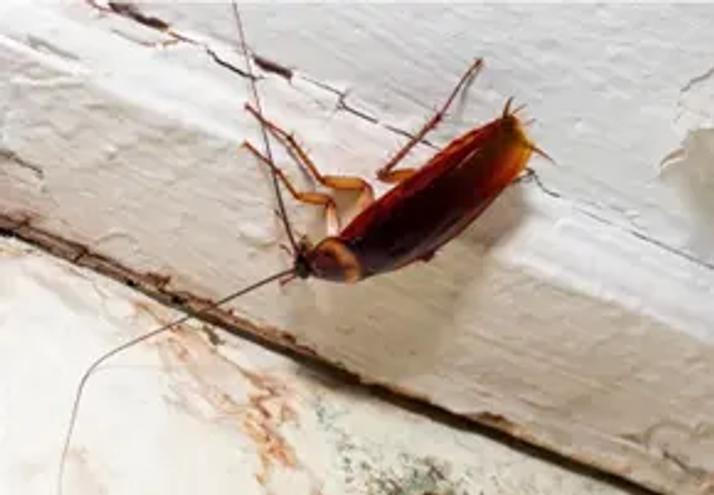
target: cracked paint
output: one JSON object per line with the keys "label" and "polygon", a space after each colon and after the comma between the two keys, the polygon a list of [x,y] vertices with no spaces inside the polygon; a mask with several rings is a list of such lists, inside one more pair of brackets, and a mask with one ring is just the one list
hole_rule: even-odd
{"label": "cracked paint", "polygon": [[[157,44],[166,48],[173,44],[183,42],[201,46],[211,58],[215,62],[220,66],[243,78],[250,79],[254,77],[233,63],[228,62],[226,57],[219,55],[218,49],[212,47],[207,42],[196,40],[189,35],[181,33],[166,22],[157,17],[144,14],[136,5],[126,2],[107,2],[106,8],[92,0],[87,0],[88,4],[101,12],[112,13],[128,18],[146,27],[157,30],[170,38]],[[370,115],[365,111],[357,108],[347,102],[348,92],[338,89],[326,82],[318,80],[257,54],[251,49],[247,47],[253,61],[261,70],[267,73],[277,74],[289,82],[296,76],[314,86],[337,96],[336,110],[341,110],[369,123],[379,126],[395,134],[408,138],[413,138],[413,134],[392,124],[380,121],[377,117]],[[436,147],[426,139],[422,139],[419,143],[434,148]],[[152,46],[151,42],[147,42],[147,46]]]}
{"label": "cracked paint", "polygon": [[678,112],[675,122],[680,131],[684,133],[698,129],[714,128],[714,67],[712,67],[702,73],[691,78],[680,90],[680,96],[677,104]]}
{"label": "cracked paint", "polygon": [[265,72],[269,73],[273,73],[279,75],[289,81],[291,81],[294,75],[293,70],[278,63],[256,54],[253,55],[253,60],[258,67]]}
{"label": "cracked paint", "polygon": [[705,484],[714,470],[714,466],[709,462],[694,461],[686,452],[690,449],[684,446],[697,442],[706,450],[706,444],[714,444],[714,424],[705,422],[690,425],[682,421],[674,420],[663,420],[639,433],[621,436],[627,440],[636,442],[648,450],[659,452],[665,462],[671,463],[680,471],[698,480],[700,484]]}
{"label": "cracked paint", "polygon": [[[714,129],[699,128],[687,132],[682,147],[667,158],[660,173],[661,180],[675,190],[681,202],[689,221],[688,245],[691,250],[705,260],[709,260],[709,266],[714,268],[714,259],[710,249],[714,241],[714,226],[710,220],[714,215]],[[714,99],[711,106],[714,108]]]}
{"label": "cracked paint", "polygon": [[44,173],[42,167],[25,160],[21,157],[17,155],[14,151],[5,149],[0,149],[0,160],[6,160],[19,167],[27,170],[33,173],[34,176],[39,180],[43,179]]}

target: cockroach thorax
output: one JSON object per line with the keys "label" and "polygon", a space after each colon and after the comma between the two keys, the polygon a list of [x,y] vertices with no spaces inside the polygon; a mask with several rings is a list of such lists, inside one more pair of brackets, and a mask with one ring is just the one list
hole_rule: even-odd
{"label": "cockroach thorax", "polygon": [[362,278],[362,268],[356,256],[338,237],[327,237],[316,246],[301,252],[296,256],[296,273],[306,272],[305,278],[311,275],[324,280],[342,282],[355,282]]}

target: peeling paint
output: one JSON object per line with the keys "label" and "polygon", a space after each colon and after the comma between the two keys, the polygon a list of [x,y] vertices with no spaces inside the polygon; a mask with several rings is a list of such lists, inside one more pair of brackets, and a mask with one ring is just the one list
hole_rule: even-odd
{"label": "peeling paint", "polygon": [[[688,247],[702,259],[708,260],[714,267],[714,256],[711,251],[710,247],[714,242],[714,225],[711,220],[714,216],[714,129],[698,128],[687,132],[681,148],[669,154],[663,162],[660,172],[661,180],[676,191],[690,220]],[[711,106],[714,108],[714,98]]]}

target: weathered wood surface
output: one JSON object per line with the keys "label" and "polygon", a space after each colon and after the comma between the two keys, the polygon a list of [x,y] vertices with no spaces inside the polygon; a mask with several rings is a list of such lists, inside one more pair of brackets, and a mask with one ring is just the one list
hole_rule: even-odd
{"label": "weathered wood surface", "polygon": [[[250,45],[260,54],[296,70],[292,81],[261,71],[260,89],[269,116],[296,131],[324,170],[369,176],[403,138],[390,128],[414,130],[474,56],[484,56],[488,66],[453,117],[430,139],[440,144],[464,128],[492,117],[512,93],[538,121],[531,127],[535,141],[558,160],[557,167],[533,161],[546,190],[531,182],[512,187],[478,223],[429,263],[350,288],[314,282],[267,288],[234,304],[234,310],[257,329],[280,329],[305,348],[362,376],[477,420],[499,417],[498,426],[513,434],[673,494],[714,493],[714,347],[712,204],[712,59],[714,7],[563,6],[414,8],[267,6],[243,9]],[[245,80],[217,65],[201,46],[181,41],[162,49],[148,44],[168,37],[118,14],[103,14],[86,3],[46,5],[8,1],[0,7],[0,99],[1,107],[0,208],[5,215],[30,215],[32,226],[78,242],[132,270],[171,276],[169,288],[213,299],[287,265],[266,172],[236,147],[245,139],[257,140],[257,128],[241,107],[248,98]],[[239,64],[227,45],[236,38],[229,6],[144,5],[140,8]],[[317,232],[318,213],[290,206],[299,231]],[[281,155],[280,160],[297,180],[300,173]],[[432,152],[424,146],[413,156],[412,163]],[[660,161],[670,155],[669,166],[660,174]],[[342,107],[334,89],[346,90]]]}
{"label": "weathered wood surface", "polygon": [[[378,400],[359,390],[334,381],[259,346],[200,325],[187,325],[106,362],[88,383],[68,461],[65,491],[67,495],[151,493],[180,495],[189,493],[324,495],[438,494],[539,495],[570,493],[600,495],[623,495],[627,492],[558,467],[474,433],[444,425]],[[59,261],[15,241],[0,238],[0,374],[4,377],[0,408],[2,439],[0,450],[0,493],[29,495],[53,493],[67,415],[79,376],[97,354],[174,316],[174,312],[103,277]]]}

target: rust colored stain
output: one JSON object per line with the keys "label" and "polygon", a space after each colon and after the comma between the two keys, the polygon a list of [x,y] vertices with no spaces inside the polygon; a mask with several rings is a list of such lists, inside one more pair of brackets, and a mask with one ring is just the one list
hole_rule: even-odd
{"label": "rust colored stain", "polygon": [[[297,423],[297,414],[289,403],[289,390],[280,380],[265,374],[250,370],[224,357],[212,346],[195,334],[196,333],[175,333],[166,346],[170,352],[170,358],[179,361],[199,385],[200,394],[223,416],[231,416],[236,418],[239,426],[255,445],[260,461],[261,468],[255,475],[257,480],[264,485],[269,481],[274,467],[278,466],[293,469],[297,469],[301,467],[294,449],[280,432],[280,427],[288,422]],[[231,371],[235,371],[245,379],[245,385],[250,389],[247,402],[240,402],[203,375],[201,363],[207,358],[217,359]]]}
{"label": "rust colored stain", "polygon": [[[267,375],[259,374],[240,367],[240,372],[251,384],[257,391],[249,396],[250,408],[247,409],[243,422],[244,427],[258,447],[261,453],[262,471],[255,476],[261,484],[265,484],[269,478],[273,463],[277,463],[285,467],[294,469],[298,467],[298,463],[294,449],[288,444],[283,436],[277,430],[289,417],[291,421],[297,420],[297,414],[288,404],[286,398],[287,389],[282,383]],[[271,410],[276,410],[277,414]]]}
{"label": "rust colored stain", "polygon": [[135,300],[130,302],[138,314],[139,313],[146,314],[158,322],[162,322],[162,319],[158,316],[154,310],[155,306],[149,303],[142,300]]}

